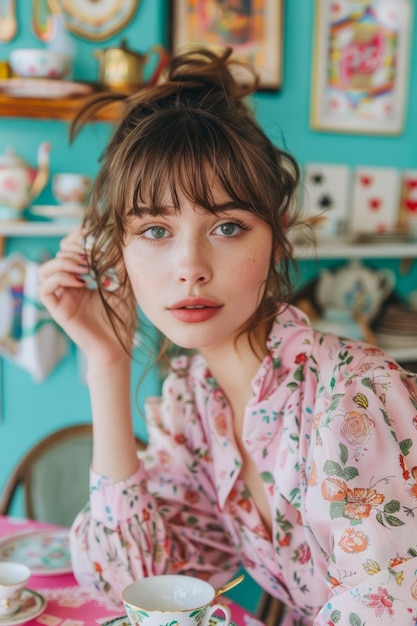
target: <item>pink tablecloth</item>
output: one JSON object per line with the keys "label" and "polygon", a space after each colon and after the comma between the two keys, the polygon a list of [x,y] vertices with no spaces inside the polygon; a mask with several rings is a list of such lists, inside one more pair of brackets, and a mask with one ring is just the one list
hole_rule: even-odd
{"label": "pink tablecloth", "polygon": [[[47,576],[32,575],[28,588],[38,592],[44,597],[47,603],[44,612],[36,618],[25,623],[29,626],[95,626],[123,614],[123,609],[109,604],[95,592],[80,587],[71,573]],[[26,531],[50,529],[55,527],[47,524],[15,518],[0,516],[0,538]],[[261,622],[241,607],[227,598],[222,597],[221,601],[228,604],[230,608],[233,622],[238,626],[264,626]]]}

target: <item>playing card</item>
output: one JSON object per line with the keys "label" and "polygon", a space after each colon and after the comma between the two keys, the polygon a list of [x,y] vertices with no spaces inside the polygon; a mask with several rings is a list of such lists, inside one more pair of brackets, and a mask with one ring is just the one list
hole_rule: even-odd
{"label": "playing card", "polygon": [[304,169],[303,192],[303,215],[316,227],[318,238],[327,238],[344,232],[348,215],[349,194],[351,171],[347,165],[340,164],[307,163]]}
{"label": "playing card", "polygon": [[417,170],[407,170],[402,173],[401,192],[401,201],[399,215],[398,228],[412,233],[417,235]]}
{"label": "playing card", "polygon": [[396,230],[398,219],[398,211],[401,189],[401,172],[395,168],[381,167],[357,167],[354,172],[353,200],[351,210],[350,229],[351,233],[386,233]]}

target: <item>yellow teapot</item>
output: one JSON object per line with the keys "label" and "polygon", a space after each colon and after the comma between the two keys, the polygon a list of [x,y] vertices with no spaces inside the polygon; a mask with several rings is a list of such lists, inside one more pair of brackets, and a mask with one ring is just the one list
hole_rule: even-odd
{"label": "yellow teapot", "polygon": [[157,55],[159,60],[156,67],[147,83],[156,82],[159,75],[169,58],[167,51],[161,45],[155,45],[151,47],[148,53],[144,54],[132,50],[127,47],[126,40],[123,39],[120,47],[113,47],[96,50],[92,53],[99,59],[99,82],[110,89],[129,93],[143,86],[145,81],[143,76],[144,70],[153,55]]}

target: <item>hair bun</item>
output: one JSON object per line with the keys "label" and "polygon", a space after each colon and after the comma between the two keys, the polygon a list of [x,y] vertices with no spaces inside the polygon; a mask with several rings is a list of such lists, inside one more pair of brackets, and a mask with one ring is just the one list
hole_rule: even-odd
{"label": "hair bun", "polygon": [[194,46],[189,48],[184,52],[173,57],[164,69],[161,77],[162,82],[173,83],[186,89],[208,88],[221,90],[230,99],[240,100],[255,91],[259,84],[259,77],[251,65],[232,58],[233,49],[227,46],[220,54],[208,49]]}

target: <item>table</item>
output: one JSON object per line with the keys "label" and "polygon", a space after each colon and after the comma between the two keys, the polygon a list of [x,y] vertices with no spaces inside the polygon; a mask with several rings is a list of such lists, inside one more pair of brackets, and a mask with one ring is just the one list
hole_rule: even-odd
{"label": "table", "polygon": [[[45,610],[37,617],[26,622],[27,626],[96,626],[120,616],[124,613],[123,607],[115,607],[93,590],[83,588],[78,585],[72,573],[49,575],[32,575],[28,584],[28,588],[41,594],[46,600]],[[0,538],[26,531],[55,529],[57,527],[50,524],[24,519],[0,516]],[[228,605],[231,611],[232,619],[237,626],[265,626],[261,622],[243,608],[224,596],[219,600]]]}

